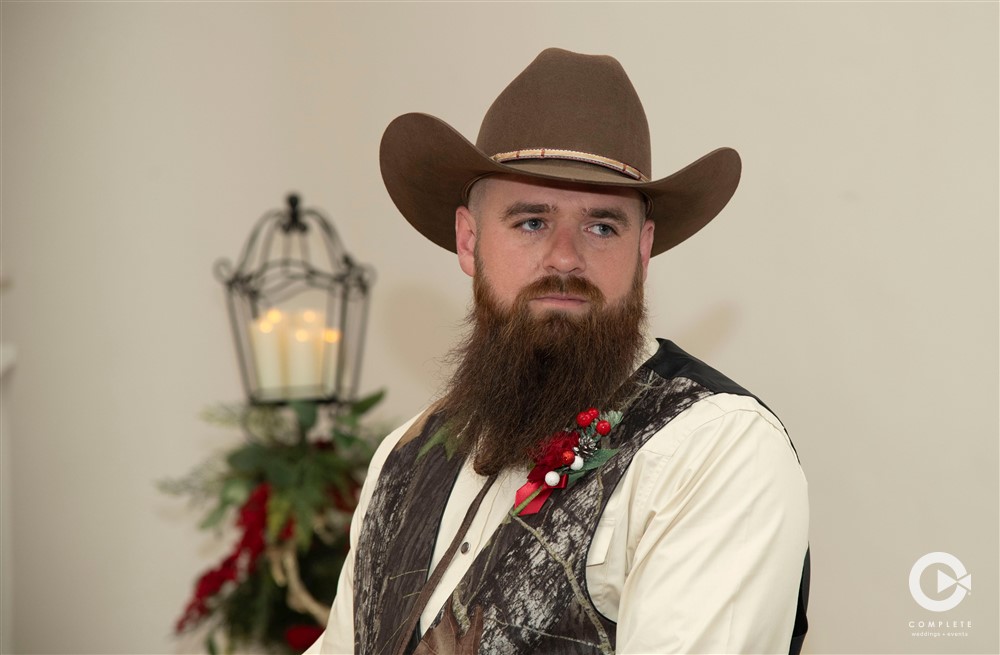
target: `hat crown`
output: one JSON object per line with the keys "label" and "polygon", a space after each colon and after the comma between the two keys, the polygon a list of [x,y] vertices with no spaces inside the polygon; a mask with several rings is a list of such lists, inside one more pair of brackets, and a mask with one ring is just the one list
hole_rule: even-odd
{"label": "hat crown", "polygon": [[540,53],[532,63],[503,90],[486,113],[475,146],[488,155],[527,149],[547,148],[582,152],[607,158],[633,166],[646,176],[651,176],[651,154],[648,122],[638,94],[619,62],[611,56],[579,54],[551,47]]}

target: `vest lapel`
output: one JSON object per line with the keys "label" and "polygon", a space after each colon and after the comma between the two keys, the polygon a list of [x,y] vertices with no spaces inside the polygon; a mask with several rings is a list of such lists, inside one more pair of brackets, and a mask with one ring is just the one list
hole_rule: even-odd
{"label": "vest lapel", "polygon": [[419,457],[420,448],[442,425],[439,415],[423,416],[401,440],[386,462],[366,514],[355,560],[355,650],[359,653],[388,653],[398,638],[398,634],[427,577],[437,535],[445,505],[461,466],[460,458],[446,459],[443,447],[433,447]]}

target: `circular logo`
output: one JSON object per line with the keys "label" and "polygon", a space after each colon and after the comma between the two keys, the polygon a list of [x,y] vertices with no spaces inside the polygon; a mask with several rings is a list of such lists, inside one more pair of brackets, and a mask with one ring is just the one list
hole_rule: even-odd
{"label": "circular logo", "polygon": [[[909,586],[910,592],[916,602],[925,609],[936,612],[943,612],[955,608],[971,590],[972,583],[971,576],[958,558],[948,553],[942,552],[932,552],[923,556],[916,561],[911,569],[909,576]],[[924,591],[921,585],[922,575],[927,568],[937,564],[942,565],[950,569],[951,575],[940,569],[937,572],[936,592],[940,594],[950,588],[955,587],[948,597],[938,600],[930,598]]]}

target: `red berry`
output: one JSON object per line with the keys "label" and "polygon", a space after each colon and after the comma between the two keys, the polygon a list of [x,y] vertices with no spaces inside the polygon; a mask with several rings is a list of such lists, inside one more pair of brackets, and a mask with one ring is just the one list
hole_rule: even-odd
{"label": "red berry", "polygon": [[594,419],[596,419],[599,415],[600,413],[598,409],[594,408],[588,408],[587,413]]}
{"label": "red berry", "polygon": [[575,453],[569,450],[567,450],[562,452],[562,460],[564,465],[572,464],[575,459]]}
{"label": "red berry", "polygon": [[596,430],[600,435],[604,436],[608,434],[611,430],[611,425],[607,420],[603,420],[598,422],[596,426]]}
{"label": "red berry", "polygon": [[589,411],[585,411],[578,414],[576,421],[579,427],[583,428],[589,426],[595,418],[590,415]]}

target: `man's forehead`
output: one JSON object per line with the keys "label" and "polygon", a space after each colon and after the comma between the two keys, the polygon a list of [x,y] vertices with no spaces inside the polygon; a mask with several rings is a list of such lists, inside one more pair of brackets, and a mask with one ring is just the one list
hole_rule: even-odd
{"label": "man's forehead", "polygon": [[535,206],[539,212],[553,212],[570,205],[583,205],[586,209],[599,212],[605,208],[617,207],[634,208],[638,218],[644,218],[645,197],[636,190],[625,187],[595,185],[503,174],[498,174],[482,178],[474,183],[469,192],[469,206],[488,203],[496,210],[506,213],[517,211],[529,206]]}

